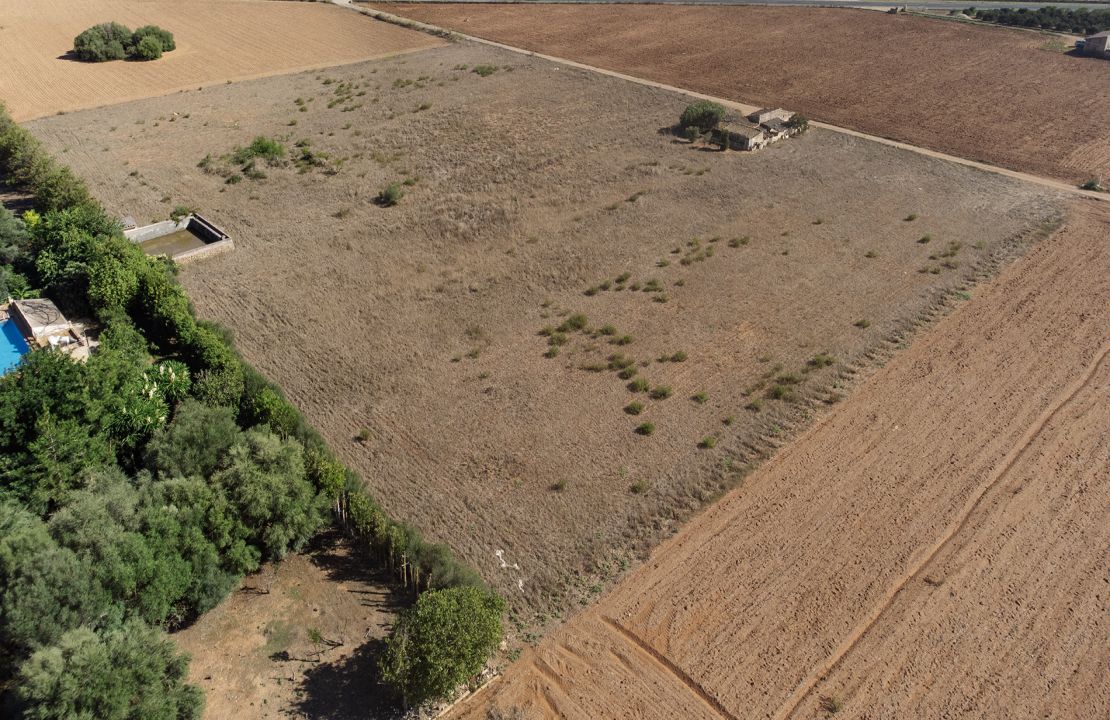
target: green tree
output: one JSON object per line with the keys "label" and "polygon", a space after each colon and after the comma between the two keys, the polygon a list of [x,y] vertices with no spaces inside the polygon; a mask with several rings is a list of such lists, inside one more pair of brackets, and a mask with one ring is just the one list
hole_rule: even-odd
{"label": "green tree", "polygon": [[100,634],[84,627],[65,632],[56,645],[38,650],[21,666],[16,693],[25,706],[24,717],[30,720],[96,719],[101,720],[194,720],[200,717],[204,697],[199,689],[186,683],[187,657],[177,653],[173,643],[156,630],[131,620],[119,628]]}
{"label": "green tree", "polygon": [[226,407],[209,407],[195,400],[188,399],[181,404],[172,423],[153,437],[147,446],[145,460],[147,466],[154,472],[166,477],[196,477],[207,478],[212,475],[227,452],[240,439],[240,431],[235,419],[234,411]]}
{"label": "green tree", "polygon": [[173,34],[170,32],[154,25],[147,25],[136,29],[132,35],[131,42],[132,46],[138,46],[142,40],[147,37],[152,37],[158,41],[161,47],[162,51],[167,52],[174,51],[176,47]]}
{"label": "green tree", "polygon": [[131,302],[138,289],[137,260],[134,247],[129,241],[117,236],[100,240],[93,256],[89,258],[86,265],[88,276],[88,300],[90,305],[102,319],[123,312]]}
{"label": "green tree", "polygon": [[163,53],[163,48],[161,43],[156,37],[148,35],[142,38],[134,47],[131,57],[138,60],[149,61],[161,58]]}
{"label": "green tree", "polygon": [[279,559],[301,547],[323,523],[326,500],[317,494],[306,477],[301,445],[295,441],[282,439],[268,431],[252,430],[244,433],[228,452],[223,467],[212,475],[212,482],[221,486],[242,520],[252,533],[251,542],[263,550],[265,558]]}
{"label": "green tree", "polygon": [[109,22],[96,25],[84,31],[74,39],[73,53],[81,60],[87,62],[101,62],[124,59],[127,53],[127,47],[131,45],[132,33],[127,27],[114,22]]}
{"label": "green tree", "polygon": [[37,648],[55,642],[65,630],[92,622],[110,622],[114,616],[112,601],[91,579],[84,565],[74,552],[57,544],[43,521],[29,512],[10,503],[0,503],[0,678],[8,677],[18,661]]}
{"label": "green tree", "polygon": [[487,659],[502,638],[501,618],[505,607],[502,599],[486,590],[474,587],[460,587],[422,593],[415,605],[402,613],[388,641],[380,666],[383,678],[400,693],[406,706],[448,696],[461,684],[479,673]]}
{"label": "green tree", "polygon": [[37,437],[28,446],[27,463],[9,490],[24,506],[44,517],[68,501],[70,492],[83,488],[90,472],[115,466],[115,454],[103,435],[87,423],[72,418],[59,420],[46,413],[37,421],[35,431]]}
{"label": "green tree", "polygon": [[71,550],[84,562],[93,580],[118,603],[152,623],[162,624],[179,610],[177,605],[190,583],[189,568],[178,552],[161,538],[144,533],[143,515],[140,511],[140,496],[135,487],[118,470],[101,474],[88,489],[74,493],[69,503],[49,519],[50,532],[58,544]]}
{"label": "green tree", "polygon": [[0,264],[10,264],[23,257],[25,253],[25,248],[28,238],[27,230],[23,221],[16,217],[6,208],[0,205]]}
{"label": "green tree", "polygon": [[687,106],[680,117],[679,128],[684,131],[693,126],[703,133],[707,133],[716,128],[725,115],[725,108],[718,104],[707,100],[702,100]]}

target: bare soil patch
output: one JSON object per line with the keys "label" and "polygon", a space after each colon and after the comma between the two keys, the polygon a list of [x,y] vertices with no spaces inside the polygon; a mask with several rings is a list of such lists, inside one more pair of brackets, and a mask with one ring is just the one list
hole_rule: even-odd
{"label": "bare soil patch", "polygon": [[[0,22],[0,97],[17,121],[51,114],[119,102],[252,77],[273,75],[364,60],[442,44],[436,38],[371,20],[328,4],[250,0],[20,0],[6,3]],[[113,20],[133,28],[149,24],[159,25],[174,33],[177,49],[154,62],[81,63],[66,57],[75,36],[92,25]]]}
{"label": "bare soil patch", "polygon": [[1105,678],[1110,664],[1106,562],[1110,536],[1110,331],[1110,248],[1104,240],[1110,216],[1103,204],[1076,206],[1066,229],[1041,245],[880,370],[849,398],[712,508],[691,522],[602,600],[522,657],[501,679],[456,709],[452,717],[683,718],[797,718],[836,717],[1105,718],[1110,708]]}
{"label": "bare soil patch", "polygon": [[826,122],[976,160],[1076,182],[1110,174],[1110,139],[1102,111],[1110,101],[1110,63],[1045,50],[1046,35],[860,10],[743,6],[677,6],[388,3],[373,5],[387,11],[492,40],[742,102],[787,107]]}
{"label": "bare soil patch", "polygon": [[[693,148],[663,133],[687,102],[679,95],[482,46],[463,43],[389,60],[220,87],[33,122],[31,130],[87,179],[107,206],[142,219],[164,218],[176,203],[196,207],[235,237],[235,253],[181,271],[200,315],[233,327],[247,359],[281,385],[392,513],[453,547],[511,599],[521,629],[555,618],[592,597],[684,518],[732,486],[818,408],[838,402],[856,372],[903,341],[907,333],[1012,255],[1058,213],[1055,194],[1016,181],[841,134],[817,131],[753,155]],[[196,165],[264,133],[327,155],[326,168],[264,167],[266,178],[230,184]],[[373,201],[383,185],[408,179],[401,204],[385,209]],[[586,329],[554,329],[583,313]],[[639,377],[657,395],[627,389]],[[643,422],[654,425],[650,436],[634,432]]]}
{"label": "bare soil patch", "polygon": [[374,564],[336,533],[325,533],[305,553],[294,555],[249,577],[235,593],[188,628],[173,635],[180,648],[191,655],[190,680],[205,690],[205,718],[266,718],[307,717],[332,720],[393,716],[396,709],[389,704],[387,691],[377,683],[376,656],[404,600],[391,591],[388,578],[375,578],[369,570]]}

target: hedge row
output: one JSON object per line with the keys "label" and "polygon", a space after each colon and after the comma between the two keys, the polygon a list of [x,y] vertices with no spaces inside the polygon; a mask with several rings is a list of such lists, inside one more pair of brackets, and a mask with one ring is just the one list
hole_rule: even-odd
{"label": "hedge row", "polygon": [[[229,331],[213,323],[197,320],[192,306],[171,267],[147,257],[138,247],[124,239],[117,225],[91,197],[83,181],[53,159],[28,132],[13,122],[5,107],[0,102],[0,167],[9,185],[30,191],[43,211],[63,210],[58,220],[82,229],[101,242],[61,257],[54,249],[38,248],[37,265],[47,266],[45,291],[77,312],[87,309],[103,320],[124,310],[163,356],[181,359],[195,377],[195,396],[209,404],[237,407],[243,427],[267,423],[276,433],[299,440],[304,446],[311,476],[317,486],[330,492],[338,525],[355,537],[365,542],[405,586],[418,592],[426,589],[483,584],[474,569],[458,561],[447,546],[427,543],[413,527],[392,520],[369,495],[357,474],[342,465],[281,391],[240,357]],[[51,268],[78,264],[88,269],[86,274],[52,273]]]}
{"label": "hedge row", "polygon": [[[177,467],[151,456],[167,447],[191,447],[186,415],[194,428],[207,426],[195,408],[211,407],[243,430],[231,451],[248,477],[259,476],[248,468],[295,447],[287,468],[291,483],[316,490],[295,490],[307,514],[280,518],[250,517],[251,502],[233,509],[245,523],[229,518],[256,547],[247,549],[252,558],[281,557],[283,547],[296,548],[318,524],[309,517],[312,504],[318,517],[326,497],[337,525],[369,550],[418,601],[400,617],[383,662],[383,671],[406,700],[426,699],[445,692],[476,674],[500,638],[503,603],[446,546],[427,543],[413,527],[392,520],[367,492],[357,474],[342,464],[277,387],[241,358],[227,329],[198,319],[170,261],[150,258],[124,237],[118,225],[91,196],[82,180],[56,162],[28,132],[16,125],[0,103],[0,181],[33,194],[37,210],[26,214],[12,265],[0,268],[18,274],[69,313],[97,318],[105,327],[104,351],[88,364],[89,374],[120,385],[119,391],[103,385],[112,407],[80,402],[77,415],[45,423],[35,397],[55,385],[86,393],[62,375],[79,368],[48,353],[34,353],[15,378],[4,378],[9,393],[29,408],[26,418],[8,417],[32,439],[48,431],[52,438],[67,438],[78,453],[57,468],[62,483],[40,493],[33,473],[0,494],[0,530],[8,524],[47,546],[60,498],[75,490],[80,496],[88,456],[118,467],[115,482],[121,497],[168,492],[173,486],[204,488],[182,477],[163,477],[160,467]],[[23,617],[28,642],[7,642],[3,629],[13,621],[0,606],[0,644],[17,650],[0,673],[0,689],[14,666],[20,664],[19,695],[29,716],[56,717],[60,701],[57,683],[68,677],[85,678],[76,707],[115,708],[103,718],[194,718],[199,712],[198,695],[184,683],[181,668],[169,645],[162,643],[139,665],[112,667],[110,657],[130,651],[117,621],[54,624],[55,632],[34,630],[32,616]],[[177,367],[189,397],[165,432],[142,431],[132,443],[119,443],[116,436],[131,438],[128,400],[143,388],[151,353],[158,361],[151,372]],[[137,616],[156,625],[172,614],[179,619],[212,606],[230,587],[222,581],[183,590],[150,579],[148,586],[165,589],[163,601]],[[169,533],[161,551],[162,568],[184,560],[200,545],[174,547],[177,535]],[[205,556],[214,573],[250,571],[251,563],[236,565],[232,558]],[[0,537],[0,575],[14,578],[37,563],[4,563],[3,546],[11,532]],[[142,549],[159,535],[141,538],[122,525],[113,537]],[[68,536],[57,535],[56,555],[72,565]],[[117,677],[110,693],[88,677],[96,667],[96,678]],[[98,606],[110,607],[123,596],[109,588]],[[217,484],[235,467],[224,468],[203,478]],[[146,707],[166,695],[157,688],[172,689],[173,703]],[[267,494],[287,491],[279,481],[256,499],[267,505]],[[202,455],[214,455],[205,435],[196,450]],[[137,491],[118,470],[136,472]],[[35,596],[49,613],[53,595]],[[40,500],[38,512],[25,505],[27,496]],[[81,508],[94,506],[100,499],[83,497]],[[131,524],[140,529],[151,523],[137,518]],[[159,518],[157,506],[142,518]],[[51,594],[65,587],[51,580]],[[90,493],[111,490],[104,482]],[[79,667],[88,657],[98,664]],[[55,615],[66,610],[58,599]],[[258,527],[266,536],[249,536]],[[231,477],[229,487],[244,486]]]}

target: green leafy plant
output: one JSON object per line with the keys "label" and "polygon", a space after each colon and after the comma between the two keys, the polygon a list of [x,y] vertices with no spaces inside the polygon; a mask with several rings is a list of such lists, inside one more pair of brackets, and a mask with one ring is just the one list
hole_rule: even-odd
{"label": "green leafy plant", "polygon": [[398,204],[405,195],[402,185],[397,182],[392,182],[383,188],[379,193],[376,199],[378,204],[383,207],[392,207]]}
{"label": "green leafy plant", "polygon": [[725,113],[724,107],[711,101],[703,100],[687,106],[679,118],[679,129],[684,131],[691,127],[702,133],[706,133],[716,128],[724,117]]}
{"label": "green leafy plant", "polygon": [[487,591],[474,587],[458,587],[422,593],[414,606],[402,612],[388,640],[379,664],[383,679],[399,692],[406,706],[418,705],[430,699],[445,697],[459,685],[478,674],[502,637],[501,618],[505,608],[504,601]]}

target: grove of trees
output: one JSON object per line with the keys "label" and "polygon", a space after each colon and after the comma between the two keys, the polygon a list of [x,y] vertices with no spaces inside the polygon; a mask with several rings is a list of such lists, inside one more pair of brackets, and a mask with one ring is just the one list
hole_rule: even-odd
{"label": "grove of trees", "polygon": [[102,62],[125,59],[140,60],[153,60],[161,57],[163,53],[177,49],[172,33],[156,26],[150,25],[141,27],[134,31],[116,22],[100,23],[85,30],[74,39],[73,51],[77,58],[86,62]]}
{"label": "grove of trees", "polygon": [[162,633],[192,620],[222,600],[244,574],[300,548],[331,519],[368,548],[416,598],[416,607],[438,608],[437,617],[455,618],[434,634],[419,630],[422,610],[398,624],[406,639],[403,663],[392,662],[390,680],[407,697],[425,699],[446,692],[478,670],[499,638],[503,603],[444,546],[427,544],[414,529],[390,519],[366,492],[358,476],[341,464],[278,389],[241,360],[226,329],[197,319],[170,262],[148,257],[126,238],[77,177],[54,161],[0,106],[0,179],[33,195],[35,208],[19,218],[0,210],[0,283],[50,297],[68,314],[95,318],[102,326],[100,350],[82,365],[51,349],[32,352],[0,381],[0,693],[11,693],[23,718],[91,717],[125,720],[181,720],[198,717],[203,700],[198,690],[185,684],[186,661]]}
{"label": "grove of trees", "polygon": [[982,9],[971,7],[964,12],[969,16],[982,21],[1020,27],[1035,28],[1089,35],[1110,29],[1110,9],[1070,9],[1048,6],[1040,8],[1016,8]]}

